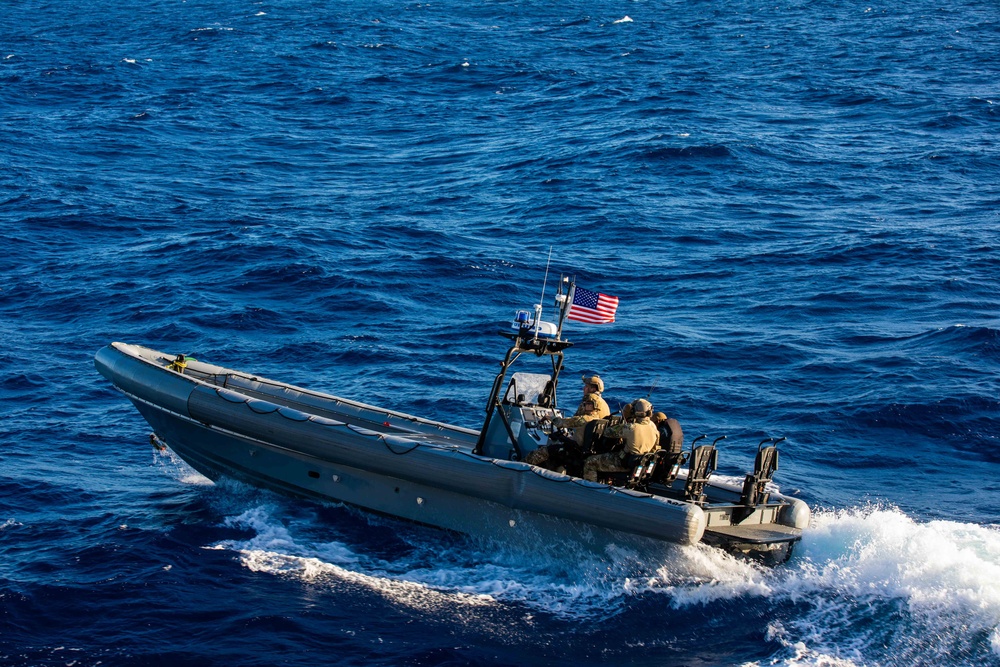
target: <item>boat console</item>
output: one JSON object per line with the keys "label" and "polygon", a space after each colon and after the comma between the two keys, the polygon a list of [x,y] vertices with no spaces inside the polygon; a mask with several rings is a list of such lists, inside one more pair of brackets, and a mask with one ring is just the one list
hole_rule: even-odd
{"label": "boat console", "polygon": [[552,406],[554,399],[553,391],[554,383],[551,375],[519,372],[513,374],[501,400],[493,406],[499,418],[489,421],[489,425],[484,429],[485,436],[482,440],[482,454],[494,458],[519,460],[538,447],[548,444],[553,431],[552,420],[564,416],[560,410]]}

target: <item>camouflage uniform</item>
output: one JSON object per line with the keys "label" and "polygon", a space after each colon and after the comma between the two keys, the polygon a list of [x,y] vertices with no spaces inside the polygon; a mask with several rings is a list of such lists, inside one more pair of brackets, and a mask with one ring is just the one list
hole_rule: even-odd
{"label": "camouflage uniform", "polygon": [[541,446],[525,455],[524,462],[534,466],[545,467],[549,460],[551,446]]}
{"label": "camouflage uniform", "polygon": [[586,424],[600,418],[592,408],[590,413],[563,419],[557,419],[553,421],[553,425],[559,428],[573,429],[573,437],[577,444],[582,446]]}
{"label": "camouflage uniform", "polygon": [[[573,429],[573,440],[582,447],[586,424],[599,418],[595,411],[595,402],[590,396],[581,403],[580,410],[585,410],[585,413],[568,418],[558,418],[552,421],[555,428],[562,428]],[[555,444],[540,447],[527,454],[524,459],[526,463],[546,468],[554,449],[560,449],[566,445]]]}
{"label": "camouflage uniform", "polygon": [[631,469],[624,464],[630,456],[640,456],[656,450],[659,445],[659,432],[648,416],[651,407],[647,401],[641,399],[649,408],[640,412],[641,416],[637,421],[615,426],[607,430],[605,434],[614,437],[622,437],[625,445],[623,450],[588,457],[584,466],[584,479],[591,481],[597,481],[597,472],[623,472]]}

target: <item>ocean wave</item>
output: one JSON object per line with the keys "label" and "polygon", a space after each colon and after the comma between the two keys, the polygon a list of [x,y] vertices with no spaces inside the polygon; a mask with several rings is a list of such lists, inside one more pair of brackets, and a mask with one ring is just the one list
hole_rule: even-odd
{"label": "ocean wave", "polygon": [[[526,544],[472,540],[439,531],[406,527],[395,521],[366,516],[366,521],[377,526],[388,520],[394,534],[407,540],[402,553],[399,545],[385,555],[388,559],[373,558],[371,553],[358,551],[364,545],[351,545],[341,540],[313,542],[307,536],[311,528],[306,524],[278,520],[270,507],[258,506],[228,520],[227,525],[252,528],[256,535],[248,541],[226,541],[214,547],[237,551],[245,568],[327,585],[335,590],[343,586],[363,586],[399,605],[428,612],[451,613],[472,608],[522,605],[559,618],[597,620],[620,612],[623,600],[622,579],[616,582],[614,572],[625,573],[642,566],[628,549],[619,553],[620,565],[596,556],[582,544],[551,545],[528,537]],[[522,550],[527,544],[543,549],[539,552]],[[576,556],[567,562],[567,553]]]}
{"label": "ocean wave", "polygon": [[639,154],[641,159],[650,160],[705,159],[716,159],[733,157],[733,153],[729,148],[723,145],[708,145],[696,146],[672,147],[666,147],[647,149]]}
{"label": "ocean wave", "polygon": [[[522,544],[481,542],[424,529],[404,528],[394,520],[368,519],[376,528],[388,520],[395,542],[379,559],[353,536],[318,528],[309,517],[279,519],[280,507],[265,503],[227,518],[226,525],[252,531],[252,538],[219,542],[211,548],[232,550],[249,571],[297,579],[335,591],[360,586],[401,607],[437,614],[490,615],[499,607],[522,606],[551,617],[592,623],[617,617],[636,605],[661,600],[677,613],[730,600],[754,607],[770,607],[769,640],[782,647],[771,665],[896,665],[929,663],[947,656],[964,656],[969,661],[997,659],[993,646],[1000,623],[1000,536],[997,529],[951,521],[915,522],[897,509],[875,506],[817,513],[790,563],[772,570],[707,547],[607,546],[602,554],[582,545],[528,541]],[[869,632],[856,631],[861,621],[870,625]]]}
{"label": "ocean wave", "polygon": [[[790,667],[878,664],[883,666],[921,664],[988,664],[1000,657],[995,648],[995,638],[1000,629],[1000,586],[996,574],[1000,569],[1000,532],[995,528],[948,521],[917,523],[895,508],[871,506],[835,511],[818,511],[792,561],[780,569],[761,570],[711,550],[703,553],[698,564],[711,583],[676,585],[662,574],[648,581],[643,591],[668,596],[671,606],[683,608],[706,605],[722,599],[767,598],[776,608],[776,619],[769,624],[768,637],[785,648],[766,664]],[[786,603],[796,608],[794,615],[781,610]],[[869,628],[859,633],[859,623]]]}
{"label": "ocean wave", "polygon": [[0,386],[4,391],[17,393],[34,394],[44,387],[46,387],[48,383],[45,377],[20,373],[10,375],[4,375],[0,381]]}
{"label": "ocean wave", "polygon": [[[793,566],[779,586],[779,594],[795,600],[810,600],[811,611],[792,621],[782,621],[785,632],[793,628],[811,649],[864,664],[903,665],[931,663],[986,664],[1000,657],[992,643],[1000,625],[1000,533],[995,528],[950,521],[916,522],[897,510],[874,507],[817,513]],[[872,630],[860,636],[852,630],[867,618]],[[797,641],[786,638],[787,645],[794,650]]]}

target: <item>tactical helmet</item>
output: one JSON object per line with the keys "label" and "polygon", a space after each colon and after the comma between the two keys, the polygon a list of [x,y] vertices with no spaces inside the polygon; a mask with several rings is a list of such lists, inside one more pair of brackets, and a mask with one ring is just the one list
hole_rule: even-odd
{"label": "tactical helmet", "polygon": [[632,404],[634,418],[641,419],[645,417],[649,417],[652,413],[653,407],[651,403],[645,399],[636,399]]}
{"label": "tactical helmet", "polygon": [[655,412],[652,417],[653,421],[658,422],[663,421],[667,419],[667,415],[662,412]]}
{"label": "tactical helmet", "polygon": [[604,384],[601,378],[597,374],[592,376],[583,376],[582,380],[584,384],[591,385],[596,385],[598,393],[602,393],[604,390]]}

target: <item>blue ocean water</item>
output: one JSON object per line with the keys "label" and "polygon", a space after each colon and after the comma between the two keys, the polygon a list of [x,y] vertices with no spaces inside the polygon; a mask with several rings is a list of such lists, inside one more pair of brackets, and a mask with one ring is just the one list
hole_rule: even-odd
{"label": "blue ocean water", "polygon": [[[0,665],[439,665],[600,664],[823,667],[1000,665],[1000,83],[1000,10],[994,2],[620,2],[256,2],[72,3],[14,0],[0,12],[0,361]],[[112,340],[142,344],[428,417],[477,428],[504,341],[494,333],[517,310],[538,302],[550,247],[553,273],[622,299],[615,325],[574,327],[567,373],[598,370],[613,405],[646,395],[693,434],[725,435],[719,474],[740,475],[762,436],[786,436],[777,484],[814,507],[813,524],[790,563],[770,571],[701,547],[640,553],[623,545],[597,553],[538,535],[517,543],[460,537],[339,506],[322,506],[224,482],[213,485],[170,454],[151,449],[148,425],[93,369],[93,353]]]}

